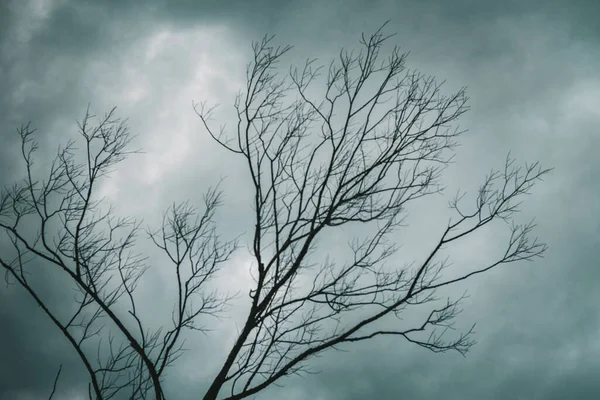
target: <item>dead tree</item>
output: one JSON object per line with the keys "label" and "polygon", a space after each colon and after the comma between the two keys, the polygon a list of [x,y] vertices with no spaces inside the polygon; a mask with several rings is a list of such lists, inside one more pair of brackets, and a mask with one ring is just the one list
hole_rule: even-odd
{"label": "dead tree", "polygon": [[[520,168],[508,157],[503,171],[491,173],[481,187],[474,208],[462,204],[460,195],[451,204],[457,215],[439,235],[437,243],[413,268],[397,267],[390,261],[397,248],[392,235],[399,227],[406,209],[412,202],[440,191],[439,179],[461,132],[453,124],[467,109],[465,91],[443,96],[439,82],[404,67],[406,56],[395,46],[386,58],[380,54],[389,38],[381,29],[369,37],[363,35],[359,52],[342,51],[326,68],[315,66],[315,59],[283,75],[278,64],[291,47],[275,47],[271,36],[254,45],[254,57],[247,70],[247,87],[236,99],[237,136],[227,137],[224,127],[217,133],[211,125],[211,109],[200,103],[194,108],[214,141],[243,160],[253,187],[254,232],[252,245],[255,285],[249,294],[250,305],[246,320],[204,399],[211,400],[221,395],[230,400],[251,397],[286,376],[306,372],[307,361],[315,355],[340,346],[385,335],[398,336],[435,352],[455,350],[464,355],[473,343],[470,330],[450,339],[445,336],[459,310],[459,298],[434,303],[436,290],[506,263],[532,259],[543,254],[547,246],[529,238],[534,223],[509,225],[512,233],[503,256],[482,267],[454,277],[445,273],[446,261],[440,257],[442,250],[496,220],[511,221],[518,206],[518,198],[548,171],[540,168],[537,163]],[[350,243],[351,261],[342,263],[312,256],[319,240],[343,226],[356,226],[372,235]],[[399,316],[408,308],[422,307],[426,303],[437,304],[426,312],[418,326],[382,330],[379,323],[390,316]]]}
{"label": "dead tree", "polygon": [[[212,220],[220,201],[220,191],[210,189],[205,197],[204,211],[199,214],[188,204],[175,205],[164,214],[162,228],[156,232],[148,231],[149,237],[169,256],[178,297],[172,315],[173,324],[155,332],[147,329],[139,315],[135,292],[143,273],[149,266],[145,257],[132,251],[140,224],[131,218],[117,218],[112,207],[105,207],[97,195],[99,183],[117,164],[134,151],[127,150],[132,138],[124,121],[114,117],[114,109],[93,125],[94,116],[87,111],[79,127],[80,150],[72,140],[60,149],[43,179],[38,177],[34,165],[34,153],[39,148],[30,125],[19,128],[22,154],[26,169],[26,179],[2,192],[0,199],[0,231],[12,246],[0,254],[0,264],[5,270],[7,283],[18,284],[27,291],[37,304],[63,334],[79,356],[90,378],[88,394],[90,399],[126,398],[130,399],[163,398],[162,377],[165,370],[181,353],[181,332],[187,329],[201,329],[193,323],[201,315],[215,315],[222,311],[226,298],[205,289],[206,282],[212,278],[234,249],[234,242],[220,242]],[[63,290],[75,289],[74,306],[72,310],[59,309],[41,295],[40,270],[51,270],[62,276]],[[59,368],[50,397],[55,394],[61,368]]]}
{"label": "dead tree", "polygon": [[[247,87],[236,99],[237,135],[228,139],[222,129],[218,134],[211,125],[211,110],[202,105],[195,108],[205,128],[220,145],[244,162],[253,187],[253,287],[248,294],[249,309],[243,325],[203,398],[247,399],[288,376],[307,372],[310,358],[331,349],[381,336],[396,336],[435,352],[454,350],[464,355],[473,344],[472,329],[449,338],[444,334],[452,328],[462,297],[439,301],[436,291],[504,264],[541,257],[547,246],[530,237],[534,223],[515,224],[520,198],[549,171],[536,163],[519,168],[509,156],[503,169],[489,173],[470,208],[459,195],[449,204],[455,213],[428,252],[412,264],[397,266],[395,233],[400,227],[408,207],[420,198],[441,192],[440,177],[462,132],[454,125],[467,108],[465,90],[445,96],[436,80],[405,68],[406,55],[394,47],[386,58],[380,55],[390,38],[382,29],[363,37],[360,52],[343,51],[324,69],[313,60],[284,74],[278,64],[291,48],[274,46],[271,36],[254,45],[254,57],[247,70]],[[213,220],[222,196],[218,188],[207,191],[201,213],[188,203],[176,204],[165,212],[161,229],[145,231],[169,262],[176,296],[171,325],[152,331],[143,320],[136,288],[151,265],[145,256],[133,251],[141,224],[132,218],[117,218],[98,196],[98,184],[130,153],[131,136],[125,122],[114,117],[114,110],[93,124],[94,116],[87,112],[79,126],[80,149],[73,140],[59,150],[49,168],[39,171],[33,166],[37,143],[29,124],[19,130],[26,179],[3,190],[0,199],[0,230],[4,244],[0,256],[7,282],[21,286],[69,341],[89,376],[89,399],[164,399],[163,374],[181,353],[182,331],[202,329],[197,319],[222,313],[228,298],[208,286],[236,248],[236,241],[221,241]],[[503,254],[482,267],[452,273],[443,250],[479,231],[495,221],[507,222],[511,233]],[[55,271],[64,284],[76,290],[73,310],[57,309],[43,294],[40,270]],[[349,243],[349,259],[317,253],[319,241],[343,228],[359,227],[362,236]],[[413,326],[388,321],[413,308],[422,312],[422,320]],[[56,393],[60,367],[49,398]]]}

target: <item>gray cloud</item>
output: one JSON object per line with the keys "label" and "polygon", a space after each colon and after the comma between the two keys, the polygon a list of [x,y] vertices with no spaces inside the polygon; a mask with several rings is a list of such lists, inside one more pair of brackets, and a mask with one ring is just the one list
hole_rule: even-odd
{"label": "gray cloud", "polygon": [[[268,1],[62,1],[47,2],[47,11],[32,2],[0,3],[0,184],[11,182],[20,171],[15,127],[30,120],[39,128],[43,148],[51,152],[74,128],[89,101],[98,114],[118,104],[119,115],[130,118],[130,124],[146,154],[133,156],[103,188],[122,213],[132,213],[151,222],[174,200],[200,201],[203,189],[225,175],[226,204],[219,217],[223,232],[233,235],[250,230],[247,215],[249,204],[243,166],[209,142],[191,108],[192,99],[224,104],[218,117],[228,120],[232,99],[242,80],[250,42],[265,33],[276,33],[280,42],[295,44],[294,62],[313,55],[328,60],[343,45],[355,46],[361,31],[371,31],[390,18],[389,31],[398,31],[397,41],[411,53],[407,64],[447,80],[448,89],[468,86],[472,109],[460,124],[470,130],[463,138],[456,163],[445,175],[449,188],[475,189],[490,167],[499,167],[509,149],[520,160],[537,159],[556,169],[524,204],[523,218],[537,216],[540,236],[552,246],[544,259],[533,264],[511,265],[465,284],[470,294],[459,322],[463,327],[477,321],[477,345],[465,360],[456,354],[435,355],[398,340],[377,340],[314,360],[321,374],[287,380],[284,388],[267,390],[263,398],[331,399],[390,398],[586,399],[600,392],[597,376],[600,369],[598,294],[600,247],[600,191],[597,184],[598,168],[600,90],[597,1],[403,1],[302,2]],[[63,363],[62,396],[86,385],[80,366],[61,337],[29,298],[16,288],[0,288],[0,400],[47,394],[58,364]],[[168,376],[182,399],[195,398],[219,362],[219,350],[227,345],[220,339],[233,334],[235,317],[219,323],[220,331],[194,338],[194,348]],[[419,256],[424,244],[420,241],[441,223],[428,208],[416,208],[410,218],[415,228],[406,237],[407,256]],[[470,247],[462,246],[456,255],[456,268],[468,268],[467,262],[479,262],[496,249],[492,233]],[[161,299],[167,292],[155,284],[165,276],[155,271],[142,288],[150,312],[171,310]],[[243,247],[224,280],[233,287],[248,281]],[[44,293],[58,305],[69,300],[58,280],[50,280]]]}

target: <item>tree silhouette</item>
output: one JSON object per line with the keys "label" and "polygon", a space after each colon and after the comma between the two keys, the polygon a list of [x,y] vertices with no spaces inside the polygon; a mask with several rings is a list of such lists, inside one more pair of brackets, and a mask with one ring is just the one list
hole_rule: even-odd
{"label": "tree silhouette", "polygon": [[[468,108],[464,89],[446,96],[435,79],[405,68],[406,55],[395,46],[385,58],[380,55],[390,37],[381,28],[371,35],[362,37],[360,51],[343,51],[326,67],[318,67],[314,59],[286,73],[278,65],[291,48],[273,46],[273,36],[253,45],[254,57],[247,70],[247,86],[236,99],[237,129],[233,137],[211,125],[212,109],[203,104],[193,107],[213,140],[244,161],[253,189],[252,289],[248,294],[249,307],[242,326],[203,398],[242,399],[256,394],[287,376],[308,372],[308,359],[329,349],[382,336],[397,336],[437,353],[454,350],[464,355],[473,344],[472,329],[447,338],[463,297],[439,300],[435,291],[504,264],[541,256],[547,246],[530,237],[534,223],[516,224],[513,219],[523,196],[549,171],[536,163],[518,167],[509,155],[502,170],[491,172],[479,189],[474,206],[466,206],[460,193],[449,203],[455,214],[420,261],[398,267],[393,233],[400,228],[408,206],[423,197],[444,191],[439,181],[462,132],[454,124]],[[88,111],[79,126],[81,150],[72,141],[61,147],[42,181],[36,177],[33,155],[38,146],[29,124],[19,129],[27,174],[23,181],[3,190],[0,203],[0,227],[12,247],[0,255],[7,281],[25,289],[71,344],[89,375],[89,398],[166,398],[162,387],[166,369],[182,352],[182,332],[203,329],[196,324],[200,317],[223,314],[229,297],[208,288],[237,247],[237,240],[223,241],[217,233],[214,216],[222,201],[219,187],[207,190],[201,212],[189,203],[177,204],[166,211],[160,229],[144,231],[171,263],[177,294],[170,326],[151,331],[140,317],[136,287],[151,262],[133,249],[141,224],[132,218],[119,218],[97,198],[98,182],[134,151],[129,150],[132,137],[124,120],[114,117],[114,109],[94,124],[95,117]],[[502,256],[472,270],[451,272],[443,250],[496,220],[508,223],[510,234]],[[64,310],[52,309],[31,278],[42,268],[58,268],[77,291],[74,307],[67,316]],[[348,243],[349,260],[334,256],[321,257],[316,250],[320,239],[357,226],[363,235]],[[384,329],[381,322],[401,317],[406,309],[420,309],[423,320],[409,328],[400,322]],[[50,397],[54,396],[60,372],[59,368]]]}

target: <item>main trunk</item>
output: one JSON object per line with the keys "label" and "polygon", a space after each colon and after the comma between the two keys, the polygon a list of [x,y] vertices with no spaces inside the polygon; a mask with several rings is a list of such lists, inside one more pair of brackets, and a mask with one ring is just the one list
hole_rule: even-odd
{"label": "main trunk", "polygon": [[224,384],[228,373],[244,343],[252,330],[252,325],[251,323],[252,313],[248,319],[242,332],[236,341],[218,375],[216,376],[208,390],[204,395],[203,400],[216,400],[219,392]]}

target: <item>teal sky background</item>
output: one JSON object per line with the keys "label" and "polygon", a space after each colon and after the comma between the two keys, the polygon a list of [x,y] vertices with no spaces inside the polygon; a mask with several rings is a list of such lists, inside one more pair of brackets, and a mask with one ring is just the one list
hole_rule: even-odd
{"label": "teal sky background", "polygon": [[[137,136],[136,144],[146,152],[129,158],[102,188],[119,213],[155,221],[172,201],[200,201],[204,190],[224,176],[225,203],[218,219],[222,231],[231,237],[251,230],[249,185],[242,164],[211,142],[192,108],[192,100],[222,104],[218,116],[224,123],[230,118],[235,92],[242,87],[252,41],[274,32],[279,43],[295,45],[290,62],[317,57],[325,63],[337,55],[341,46],[357,47],[361,32],[372,32],[388,19],[388,32],[398,32],[393,41],[409,52],[408,66],[447,81],[447,91],[467,86],[471,109],[459,122],[468,132],[462,137],[455,164],[448,169],[444,181],[451,189],[476,190],[489,170],[500,167],[508,151],[521,162],[538,160],[554,170],[525,200],[521,220],[536,216],[538,234],[550,247],[544,258],[532,263],[505,266],[453,289],[452,294],[470,289],[457,325],[464,327],[476,322],[476,345],[465,359],[456,353],[434,354],[398,339],[375,340],[325,354],[311,363],[322,373],[283,381],[284,387],[269,389],[256,398],[332,400],[353,399],[592,399],[600,394],[600,163],[600,23],[600,2],[591,0],[514,0],[498,1],[454,0],[293,1],[279,0],[235,1],[93,0],[0,0],[0,185],[11,183],[21,175],[16,128],[29,121],[39,130],[42,157],[49,156],[72,134],[88,103],[98,115],[115,106]],[[87,382],[78,360],[59,333],[18,287],[0,286],[0,400],[36,400],[46,397],[59,364],[64,364],[59,399],[80,399]],[[215,324],[215,332],[190,338],[191,349],[167,375],[174,400],[199,398],[221,361],[242,311],[236,305],[229,318]],[[444,198],[423,203],[411,211],[402,257],[417,258],[427,249],[428,238],[447,222]],[[454,261],[458,269],[481,262],[501,246],[502,233],[485,232],[475,241],[455,250]],[[151,273],[141,293],[148,316],[170,313],[160,271]],[[248,283],[248,257],[243,246],[232,259],[222,283],[225,288],[244,288]],[[57,279],[48,279],[42,291],[53,304],[67,306],[68,298]]]}

